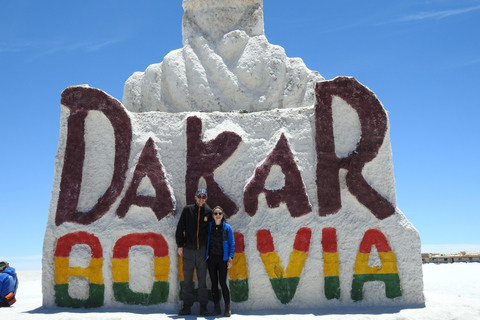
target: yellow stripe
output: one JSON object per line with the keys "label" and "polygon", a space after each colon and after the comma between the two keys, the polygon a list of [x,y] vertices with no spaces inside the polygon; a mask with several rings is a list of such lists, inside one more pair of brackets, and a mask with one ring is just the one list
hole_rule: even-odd
{"label": "yellow stripe", "polygon": [[55,284],[67,284],[68,282],[68,276],[69,258],[63,257],[56,257],[54,258],[55,278]]}
{"label": "yellow stripe", "polygon": [[309,253],[301,251],[294,249],[293,250],[290,256],[289,263],[286,269],[284,277],[300,277],[302,271],[308,254]]}
{"label": "yellow stripe", "polygon": [[165,257],[160,257],[154,258],[154,267],[155,281],[161,281],[168,282],[169,278],[170,260],[169,256],[163,256]]}
{"label": "yellow stripe", "polygon": [[[180,257],[178,259],[178,269],[179,279],[180,281],[184,281],[183,268],[183,259],[184,258]],[[196,277],[196,273],[194,269],[193,277],[193,281],[195,281]]]}
{"label": "yellow stripe", "polygon": [[103,273],[102,271],[103,259],[93,259],[92,257],[90,265],[88,268],[89,270],[89,281],[90,283],[99,284],[103,284]]}
{"label": "yellow stripe", "polygon": [[178,259],[178,271],[179,279],[180,281],[184,281],[183,268],[183,258],[179,256]]}
{"label": "yellow stripe", "polygon": [[262,260],[264,264],[266,272],[270,278],[283,278],[284,276],[284,270],[281,263],[280,259],[277,253],[275,252],[270,252],[265,254],[261,255]]}
{"label": "yellow stripe", "polygon": [[129,282],[129,263],[128,259],[124,258],[125,259],[119,259],[113,258],[112,261],[112,278],[114,282]]}
{"label": "yellow stripe", "polygon": [[245,253],[235,253],[232,266],[229,270],[229,276],[231,280],[235,280],[246,279],[248,278],[248,269],[246,263],[246,257]]}
{"label": "yellow stripe", "polygon": [[369,254],[359,253],[357,255],[356,262],[355,260],[354,274],[385,274],[398,273],[398,270],[394,253],[392,251],[388,252],[378,252],[382,265],[382,266],[369,267],[368,264],[369,258]]}
{"label": "yellow stripe", "polygon": [[[114,282],[129,282],[129,259],[112,259],[112,277]],[[170,258],[167,256],[164,257],[154,258],[154,269],[155,281],[163,281],[168,282],[169,271],[170,263]]]}
{"label": "yellow stripe", "polygon": [[336,253],[323,253],[324,269],[324,277],[331,276],[339,276],[339,257],[338,252],[334,252]]}
{"label": "yellow stripe", "polygon": [[67,284],[69,281],[69,277],[83,277],[88,278],[90,283],[99,284],[103,284],[103,276],[102,271],[103,259],[98,259],[92,258],[90,262],[90,266],[86,268],[78,267],[69,267],[69,258],[63,257],[54,257],[55,275],[55,284]]}

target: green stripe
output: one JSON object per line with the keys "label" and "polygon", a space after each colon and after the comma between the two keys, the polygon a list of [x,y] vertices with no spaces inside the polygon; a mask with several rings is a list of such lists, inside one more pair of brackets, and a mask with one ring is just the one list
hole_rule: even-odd
{"label": "green stripe", "polygon": [[358,301],[363,299],[363,286],[365,282],[376,281],[381,281],[385,283],[385,293],[386,297],[393,299],[402,295],[399,276],[396,272],[393,274],[366,274],[354,275],[352,284],[351,297],[354,301]]}
{"label": "green stripe", "polygon": [[295,294],[300,278],[298,277],[292,277],[288,278],[269,278],[273,289],[278,299],[284,304],[286,304],[292,300]]}
{"label": "green stripe", "polygon": [[229,280],[229,284],[230,290],[231,300],[234,302],[241,302],[246,301],[248,300],[249,292],[248,279],[241,279],[239,280]]}
{"label": "green stripe", "polygon": [[89,296],[86,300],[76,299],[71,297],[68,292],[68,288],[69,284],[66,284],[56,284],[54,288],[55,292],[55,304],[59,307],[82,308],[94,308],[103,306],[104,302],[104,284],[97,284],[89,283]]}
{"label": "green stripe", "polygon": [[114,296],[116,301],[132,305],[153,305],[163,303],[167,301],[169,293],[169,283],[162,281],[154,281],[152,289],[150,293],[145,293],[135,292],[129,288],[129,282],[113,282],[113,288]]}
{"label": "green stripe", "polygon": [[330,300],[331,299],[339,299],[340,297],[340,284],[339,277],[337,276],[328,276],[324,278],[324,283],[325,297]]}

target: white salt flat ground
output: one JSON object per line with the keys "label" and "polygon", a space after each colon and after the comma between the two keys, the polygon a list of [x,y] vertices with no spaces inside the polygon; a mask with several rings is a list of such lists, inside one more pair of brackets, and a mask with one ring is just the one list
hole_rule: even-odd
{"label": "white salt flat ground", "polygon": [[[380,307],[343,307],[323,309],[291,309],[255,312],[250,312],[246,314],[233,314],[231,319],[283,319],[287,320],[298,319],[415,319],[429,320],[456,319],[480,319],[480,263],[459,263],[439,265],[429,264],[423,266],[424,278],[424,292],[426,300],[425,306],[420,308]],[[63,320],[74,319],[99,319],[103,320],[124,319],[130,320],[143,319],[184,319],[174,314],[167,314],[151,313],[144,308],[130,308],[116,309],[108,308],[90,309],[42,308],[41,279],[41,270],[33,271],[18,271],[21,286],[17,294],[17,303],[11,308],[0,308],[0,320],[16,320],[59,319]],[[190,319],[203,318],[195,315],[185,317]]]}

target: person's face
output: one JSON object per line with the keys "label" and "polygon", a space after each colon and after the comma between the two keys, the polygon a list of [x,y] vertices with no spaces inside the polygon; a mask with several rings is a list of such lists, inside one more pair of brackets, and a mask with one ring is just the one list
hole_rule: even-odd
{"label": "person's face", "polygon": [[201,207],[206,203],[207,197],[206,195],[202,193],[203,194],[195,195],[196,204],[200,207]]}
{"label": "person's face", "polygon": [[214,220],[217,225],[221,224],[223,218],[223,214],[221,210],[219,209],[215,209],[212,214]]}

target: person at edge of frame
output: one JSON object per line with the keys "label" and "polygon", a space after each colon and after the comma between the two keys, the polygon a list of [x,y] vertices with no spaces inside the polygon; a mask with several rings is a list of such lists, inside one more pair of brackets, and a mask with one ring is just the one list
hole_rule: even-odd
{"label": "person at edge of frame", "polygon": [[0,264],[0,307],[9,307],[14,304],[16,300],[15,296],[17,291],[18,285],[18,280],[16,272],[14,268],[9,266],[9,263],[5,261],[1,261]]}

